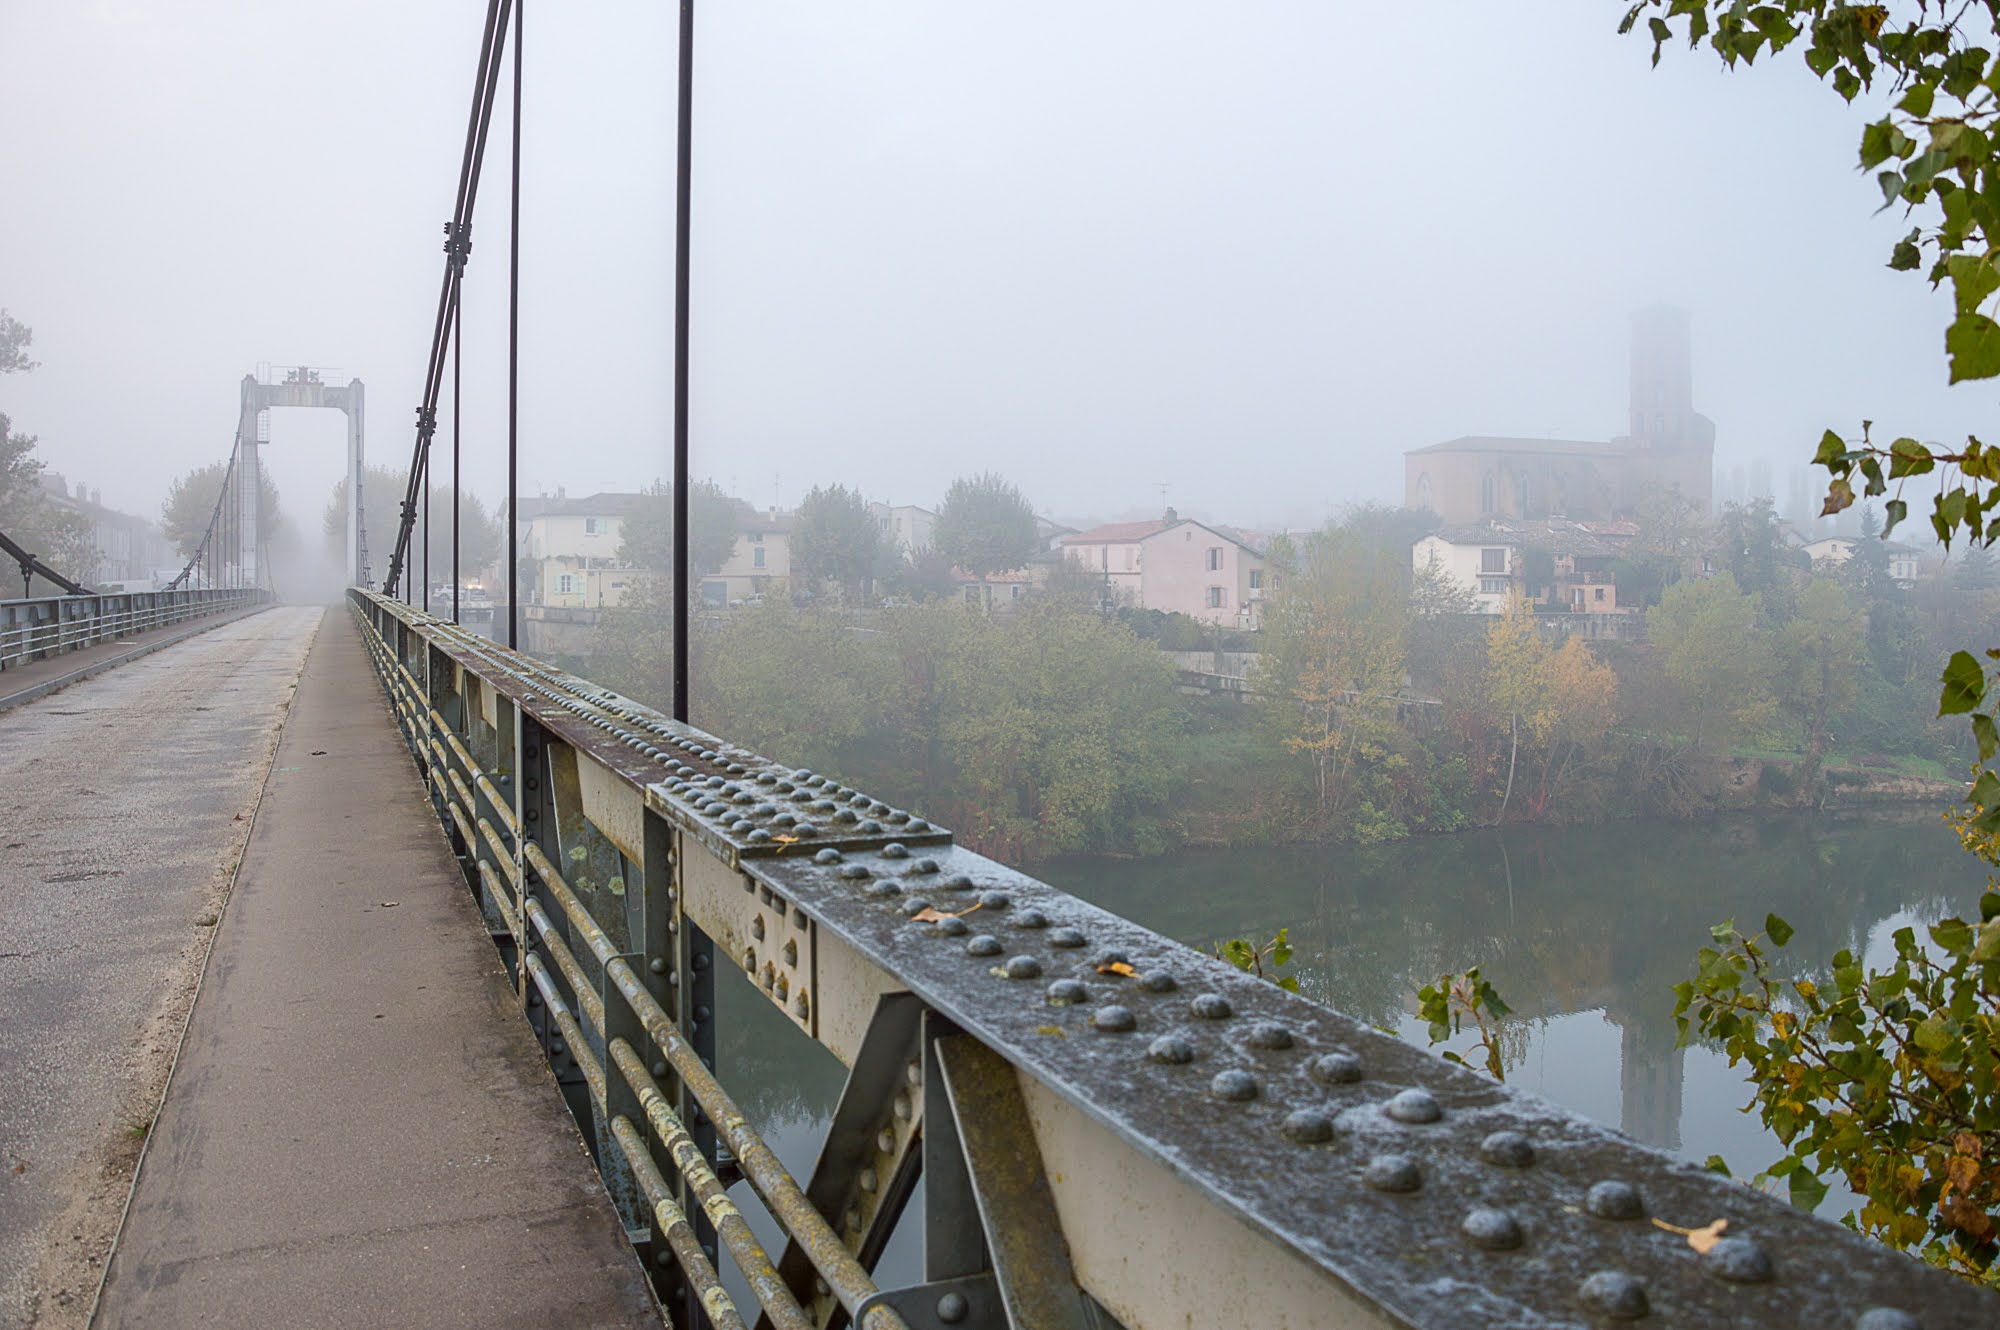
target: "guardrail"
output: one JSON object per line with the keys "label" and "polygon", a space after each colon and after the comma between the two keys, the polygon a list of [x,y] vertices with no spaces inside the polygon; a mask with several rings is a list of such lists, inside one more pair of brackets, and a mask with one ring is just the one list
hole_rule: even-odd
{"label": "guardrail", "polygon": [[0,671],[154,629],[259,603],[269,599],[268,592],[215,589],[91,594],[0,600]]}
{"label": "guardrail", "polygon": [[[1995,1323],[1993,1295],[1526,1094],[1516,1093],[960,847],[944,829],[811,771],[789,769],[380,595],[355,590],[350,605],[515,986],[672,1324],[685,1327],[1132,1327],[1557,1327],[1639,1320],[1674,1326],[1966,1330]],[[714,1074],[716,985],[747,983],[850,1070],[811,1176],[789,1175]],[[923,1283],[883,1290],[870,1273],[899,1217],[922,1196]],[[789,1239],[774,1259],[726,1190],[740,1176]],[[716,1271],[724,1250],[758,1306],[739,1310]],[[1699,1253],[1686,1234],[1721,1219],[1727,1236]]]}

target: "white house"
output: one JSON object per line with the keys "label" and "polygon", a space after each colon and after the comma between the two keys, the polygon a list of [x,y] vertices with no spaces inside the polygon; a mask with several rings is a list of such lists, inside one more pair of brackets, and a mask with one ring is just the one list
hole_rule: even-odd
{"label": "white house", "polygon": [[868,510],[884,540],[893,543],[907,559],[912,559],[931,548],[938,515],[932,511],[913,505],[894,506],[880,502],[869,502]]}
{"label": "white house", "polygon": [[[1844,536],[1831,536],[1808,542],[1803,548],[1816,566],[1836,569],[1852,559],[1863,538]],[[1914,585],[1919,575],[1919,551],[1915,548],[1890,539],[1880,542],[1887,554],[1888,574],[1891,580],[1905,587]]]}
{"label": "white house", "polygon": [[538,502],[532,515],[524,517],[523,552],[536,565],[536,598],[540,604],[578,608],[600,608],[617,605],[633,582],[618,555],[624,521],[648,496],[629,492],[602,492],[574,499],[561,495]]}
{"label": "white house", "polygon": [[1059,539],[1064,556],[1100,578],[1107,595],[1117,603],[1187,615],[1213,626],[1254,630],[1261,625],[1265,564],[1264,556],[1233,534],[1178,515],[1171,507],[1160,520],[1106,524]]}

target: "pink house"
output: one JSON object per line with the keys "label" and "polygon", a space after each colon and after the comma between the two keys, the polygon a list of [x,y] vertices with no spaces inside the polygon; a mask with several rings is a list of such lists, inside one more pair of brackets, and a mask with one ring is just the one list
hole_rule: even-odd
{"label": "pink house", "polygon": [[1180,519],[1171,507],[1160,520],[1107,524],[1061,539],[1065,556],[1101,577],[1108,597],[1118,604],[1185,614],[1209,624],[1230,629],[1254,629],[1260,626],[1265,566],[1263,556],[1235,536],[1191,519]]}

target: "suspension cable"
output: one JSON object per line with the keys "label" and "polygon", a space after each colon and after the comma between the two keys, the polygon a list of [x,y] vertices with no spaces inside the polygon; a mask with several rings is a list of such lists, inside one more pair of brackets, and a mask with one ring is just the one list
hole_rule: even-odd
{"label": "suspension cable", "polygon": [[[405,572],[416,512],[417,488],[429,436],[435,427],[435,412],[442,379],[445,345],[457,299],[463,253],[447,253],[425,379],[423,402],[418,409],[417,434],[385,584],[391,593]],[[451,227],[453,241],[468,236],[500,70],[500,55],[506,41],[506,22],[514,0],[489,0]]]}

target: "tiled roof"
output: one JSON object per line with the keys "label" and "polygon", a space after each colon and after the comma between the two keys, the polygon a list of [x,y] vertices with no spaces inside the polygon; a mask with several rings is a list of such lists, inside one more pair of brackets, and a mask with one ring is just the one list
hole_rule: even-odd
{"label": "tiled roof", "polygon": [[1065,546],[1072,545],[1106,543],[1127,543],[1136,542],[1166,529],[1170,524],[1163,520],[1156,519],[1147,521],[1104,524],[1080,533],[1063,537],[1062,542]]}

